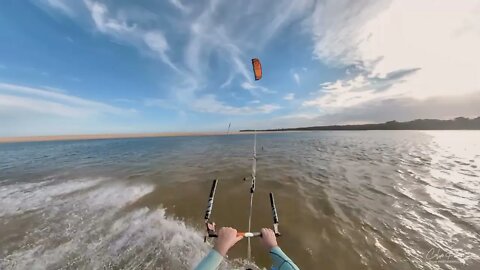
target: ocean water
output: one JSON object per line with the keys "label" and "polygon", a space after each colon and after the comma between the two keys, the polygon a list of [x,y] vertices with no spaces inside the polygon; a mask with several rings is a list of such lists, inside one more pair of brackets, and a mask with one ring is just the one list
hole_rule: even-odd
{"label": "ocean water", "polygon": [[[192,269],[209,250],[211,244],[203,242],[203,216],[212,179],[219,178],[219,183],[212,218],[220,226],[232,226],[242,230],[247,229],[250,181],[242,181],[251,174],[253,135],[181,137],[0,144],[0,269]],[[275,192],[282,235],[279,239],[280,247],[303,269],[480,269],[480,131],[337,131],[258,134],[257,190],[254,197],[253,226],[254,230],[272,226],[268,193]],[[253,262],[246,262],[246,241],[242,241],[232,249],[221,269],[243,269],[247,266],[267,268],[270,262],[267,254],[254,238],[253,243]]]}

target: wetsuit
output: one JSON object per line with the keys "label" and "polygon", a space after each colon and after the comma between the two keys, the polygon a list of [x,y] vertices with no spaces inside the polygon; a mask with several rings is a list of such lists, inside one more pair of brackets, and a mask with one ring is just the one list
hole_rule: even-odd
{"label": "wetsuit", "polygon": [[[300,270],[289,257],[277,246],[271,249],[269,253],[272,259],[273,263],[272,270]],[[218,253],[214,248],[209,253],[199,264],[194,270],[215,270],[220,264],[223,260],[223,256]]]}

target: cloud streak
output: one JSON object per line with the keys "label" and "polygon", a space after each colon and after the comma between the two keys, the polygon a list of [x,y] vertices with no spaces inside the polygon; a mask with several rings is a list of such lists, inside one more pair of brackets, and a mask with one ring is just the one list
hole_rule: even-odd
{"label": "cloud streak", "polygon": [[259,96],[261,92],[262,93],[271,94],[275,94],[276,92],[276,91],[268,89],[268,88],[256,85],[250,82],[243,82],[241,85],[242,88],[248,91],[254,96]]}
{"label": "cloud streak", "polygon": [[293,93],[289,93],[282,98],[285,100],[290,101],[295,99],[295,94]]}
{"label": "cloud streak", "polygon": [[322,83],[319,91],[318,89],[318,97],[303,102],[303,106],[309,107],[314,106],[319,108],[326,113],[336,112],[340,110],[354,107],[359,105],[377,100],[407,97],[408,91],[399,87],[400,84],[407,81],[409,76],[413,76],[419,69],[397,71],[387,74],[383,77],[368,77],[362,74],[355,77],[355,78]]}
{"label": "cloud streak", "polygon": [[169,0],[169,1],[171,4],[182,12],[184,13],[188,13],[190,12],[190,8],[182,3],[180,0]]}
{"label": "cloud streak", "polygon": [[74,11],[65,1],[61,0],[43,0],[47,2],[47,4],[56,9],[60,11],[66,15],[71,17],[75,16],[75,12]]}
{"label": "cloud streak", "polygon": [[169,45],[163,33],[157,29],[145,29],[136,24],[129,24],[125,19],[120,16],[112,16],[106,5],[92,0],[83,0],[90,13],[92,19],[97,29],[101,32],[114,38],[119,41],[135,46],[142,51],[159,58],[163,62],[175,71],[180,71],[172,62],[167,53],[169,49]]}
{"label": "cloud streak", "polygon": [[132,109],[124,109],[104,103],[65,94],[55,91],[55,92],[45,89],[5,83],[0,83],[0,102],[4,112],[11,110],[18,110],[44,114],[50,114],[62,117],[67,117],[86,118],[94,115],[107,114],[120,115],[127,116],[136,112]]}
{"label": "cloud streak", "polygon": [[229,115],[241,115],[264,114],[268,114],[272,112],[281,108],[280,106],[272,104],[267,104],[255,106],[251,106],[235,107],[228,105],[220,101],[218,101],[214,95],[204,95],[196,100],[193,104],[194,107],[197,111],[209,113],[219,113]]}
{"label": "cloud streak", "polygon": [[[261,102],[257,100],[250,101],[251,106],[232,106],[228,105],[223,102],[218,100],[216,96],[208,94],[198,97],[191,105],[193,110],[204,113],[209,113],[227,115],[233,115],[240,116],[244,115],[263,114],[268,114],[273,112],[281,108],[280,106],[272,104],[260,104]],[[154,107],[158,107],[164,109],[174,110],[181,111],[179,107],[172,104],[169,100],[163,99],[146,99],[144,102],[145,106]]]}
{"label": "cloud streak", "polygon": [[294,80],[298,86],[300,83],[300,75],[296,72],[294,72],[293,75]]}

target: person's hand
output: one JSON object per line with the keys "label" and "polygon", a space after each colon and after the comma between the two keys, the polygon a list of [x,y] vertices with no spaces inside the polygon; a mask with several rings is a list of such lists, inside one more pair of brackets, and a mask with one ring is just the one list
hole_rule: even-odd
{"label": "person's hand", "polygon": [[230,248],[232,247],[239,241],[244,237],[242,236],[237,236],[237,230],[233,228],[227,227],[222,227],[218,232],[218,238],[215,244],[214,249],[218,252],[223,256],[225,256]]}
{"label": "person's hand", "polygon": [[273,230],[267,228],[263,228],[262,230],[261,228],[261,235],[262,233],[260,240],[266,249],[269,251],[273,248],[277,246],[278,246],[275,234]]}

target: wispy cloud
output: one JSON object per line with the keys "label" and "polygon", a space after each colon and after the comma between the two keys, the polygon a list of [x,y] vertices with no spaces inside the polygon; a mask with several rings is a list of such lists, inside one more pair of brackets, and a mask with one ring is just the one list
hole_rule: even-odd
{"label": "wispy cloud", "polygon": [[40,88],[44,90],[48,90],[49,91],[63,94],[67,94],[68,92],[67,90],[55,87],[47,86],[41,86]]}
{"label": "wispy cloud", "polygon": [[129,24],[124,17],[118,16],[112,16],[109,11],[107,6],[102,3],[90,0],[84,0],[93,21],[98,30],[103,33],[109,35],[122,42],[125,42],[134,46],[146,53],[157,57],[167,65],[177,72],[178,69],[172,62],[167,54],[169,47],[168,43],[163,33],[158,29],[144,29],[136,24]]}
{"label": "wispy cloud", "polygon": [[[260,24],[265,26],[258,29],[261,35],[257,36],[258,40],[256,40],[260,46],[264,46],[284,27],[297,20],[300,20],[311,15],[311,11],[319,1],[311,0],[298,0],[294,1],[286,0],[277,0],[275,1],[250,1],[249,6],[251,13],[253,8],[254,9],[262,10],[263,21]],[[240,6],[237,10],[241,10]]]}
{"label": "wispy cloud", "polygon": [[66,1],[62,0],[41,0],[47,2],[47,4],[54,8],[71,17],[75,16],[75,13],[73,9],[67,4],[66,5]]}
{"label": "wispy cloud", "polygon": [[[254,100],[248,103],[253,105],[251,106],[235,106],[229,105],[221,101],[213,94],[207,94],[196,98],[192,103],[188,105],[190,110],[205,113],[210,113],[224,115],[235,115],[239,116],[243,115],[262,114],[269,114],[281,108],[280,106],[273,104],[263,104],[258,100]],[[181,106],[178,106],[170,100],[166,99],[149,98],[144,100],[144,105],[150,107],[156,107],[168,110],[174,110],[180,112],[184,112]]]}
{"label": "wispy cloud", "polygon": [[79,78],[74,76],[66,76],[67,79],[71,81],[75,82],[79,83],[77,82],[82,82],[82,79]]}
{"label": "wispy cloud", "polygon": [[182,12],[184,13],[188,13],[192,10],[190,8],[182,3],[181,0],[169,0],[169,1],[171,4]]}
{"label": "wispy cloud", "polygon": [[294,72],[293,75],[294,80],[298,86],[300,83],[300,75],[296,72]]}
{"label": "wispy cloud", "polygon": [[255,106],[254,107],[250,106],[236,107],[228,105],[220,101],[213,95],[204,95],[197,99],[193,104],[195,110],[202,112],[213,113],[217,113],[229,115],[248,115],[261,113],[262,114],[267,114],[279,109],[280,109],[280,106],[272,104],[267,104]]}
{"label": "wispy cloud", "polygon": [[233,74],[230,74],[226,81],[220,85],[220,88],[224,88],[229,87],[232,83],[234,78]]}
{"label": "wispy cloud", "polygon": [[253,83],[246,81],[241,84],[241,87],[246,90],[248,90],[251,94],[255,96],[259,96],[261,94],[259,93],[275,94],[276,92],[276,91],[268,89],[268,88],[262,86],[254,85]]}
{"label": "wispy cloud", "polygon": [[83,118],[101,114],[129,115],[136,112],[132,109],[124,109],[100,102],[69,95],[56,91],[52,91],[46,89],[6,83],[0,83],[0,92],[1,96],[0,100],[3,110],[20,110],[34,113],[51,114],[63,117],[74,117]]}
{"label": "wispy cloud", "polygon": [[285,100],[290,100],[288,101],[293,100],[295,99],[295,94],[293,93],[289,93],[287,94],[282,98]]}
{"label": "wispy cloud", "polygon": [[71,43],[75,43],[75,41],[72,37],[68,36],[66,36],[65,39],[66,40]]}
{"label": "wispy cloud", "polygon": [[163,109],[167,109],[171,110],[172,109],[178,109],[178,107],[176,106],[170,101],[166,99],[153,98],[149,98],[144,100],[144,105],[148,107],[158,107]]}
{"label": "wispy cloud", "polygon": [[137,101],[132,99],[124,98],[117,98],[112,101],[114,102],[120,103],[131,104],[136,103]]}
{"label": "wispy cloud", "polygon": [[244,80],[251,82],[251,76],[250,71],[247,67],[248,62],[241,59],[248,59],[237,44],[243,43],[238,40],[234,40],[230,35],[228,31],[228,24],[218,21],[217,10],[220,4],[218,1],[208,1],[207,5],[200,12],[198,16],[192,15],[191,20],[188,27],[189,31],[188,41],[185,50],[184,58],[186,66],[200,84],[204,82],[207,76],[209,59],[213,52],[221,55],[231,69],[231,73],[224,86],[229,85],[233,79],[232,75],[238,75],[242,76]]}
{"label": "wispy cloud", "polygon": [[327,113],[340,110],[354,107],[364,103],[370,102],[375,100],[396,98],[405,97],[409,92],[405,89],[398,87],[399,84],[406,81],[408,77],[414,75],[420,69],[413,69],[409,70],[392,72],[382,77],[367,77],[364,75],[359,75],[351,79],[339,80],[332,82],[322,83],[318,92],[317,96],[312,99],[308,99],[303,102],[303,106],[315,106]]}

